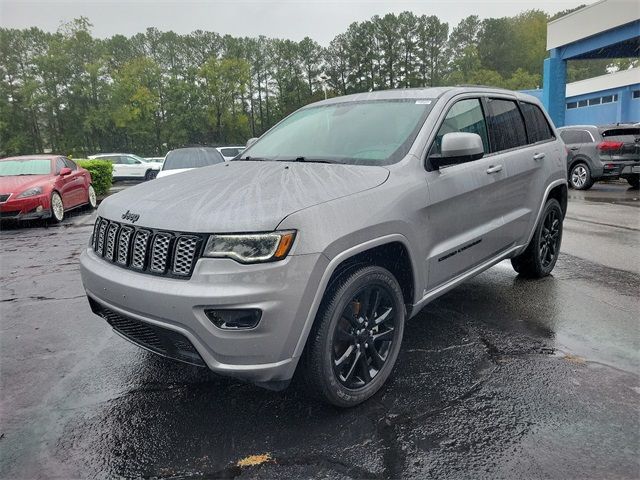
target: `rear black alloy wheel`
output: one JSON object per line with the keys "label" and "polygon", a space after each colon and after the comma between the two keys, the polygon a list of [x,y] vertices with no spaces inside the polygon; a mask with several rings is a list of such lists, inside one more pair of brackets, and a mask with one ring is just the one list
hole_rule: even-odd
{"label": "rear black alloy wheel", "polygon": [[395,318],[394,304],[387,289],[383,286],[377,285],[371,285],[364,288],[354,296],[344,309],[334,332],[333,341],[333,364],[334,372],[341,384],[350,389],[359,389],[370,383],[380,372],[388,358],[394,340],[395,332],[394,322]]}
{"label": "rear black alloy wheel", "polygon": [[299,374],[310,390],[325,401],[336,406],[349,407],[359,404],[376,393],[391,374],[400,349],[404,327],[405,307],[401,289],[395,277],[383,267],[362,265],[353,267],[334,280],[325,293],[306,346]]}
{"label": "rear black alloy wheel", "polygon": [[563,215],[559,202],[555,199],[549,199],[546,203],[540,220],[529,244],[523,253],[511,259],[512,265],[515,271],[525,277],[540,278],[550,274],[553,269],[558,258],[562,239]]}
{"label": "rear black alloy wheel", "polygon": [[556,261],[560,245],[560,226],[562,222],[558,213],[555,209],[550,209],[547,213],[542,225],[541,233],[539,239],[539,251],[540,261],[544,269],[548,268],[553,263]]}

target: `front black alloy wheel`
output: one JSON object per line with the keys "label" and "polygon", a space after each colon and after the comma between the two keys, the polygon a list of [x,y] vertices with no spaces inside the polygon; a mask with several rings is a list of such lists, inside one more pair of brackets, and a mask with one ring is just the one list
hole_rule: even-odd
{"label": "front black alloy wheel", "polygon": [[344,273],[331,284],[325,293],[306,347],[301,366],[302,379],[311,391],[329,403],[342,407],[356,406],[376,393],[391,374],[399,352],[404,327],[405,307],[401,289],[395,277],[387,270],[378,266],[358,266]]}
{"label": "front black alloy wheel", "polygon": [[334,331],[333,344],[333,366],[334,372],[341,384],[350,389],[359,389],[370,383],[377,376],[387,360],[392,347],[395,335],[395,308],[389,292],[386,287],[378,285],[369,285],[356,294],[345,307]]}

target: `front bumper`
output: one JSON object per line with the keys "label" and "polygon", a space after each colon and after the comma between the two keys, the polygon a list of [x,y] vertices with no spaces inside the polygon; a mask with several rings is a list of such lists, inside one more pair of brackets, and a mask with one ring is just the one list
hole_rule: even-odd
{"label": "front bumper", "polygon": [[[291,256],[280,262],[250,265],[242,265],[230,259],[201,258],[197,263],[191,278],[187,280],[158,277],[127,270],[105,261],[88,249],[80,257],[82,281],[94,308],[104,309],[145,324],[177,332],[189,340],[206,366],[216,372],[261,383],[289,380],[293,375],[298,359],[292,356],[302,333],[303,327],[328,260],[321,254]],[[205,308],[256,308],[262,310],[262,317],[258,325],[250,330],[223,330],[213,325],[204,313]]]}
{"label": "front bumper", "polygon": [[10,197],[6,202],[0,203],[0,219],[23,220],[27,220],[51,217],[50,200],[47,195],[37,195],[32,197],[20,198]]}

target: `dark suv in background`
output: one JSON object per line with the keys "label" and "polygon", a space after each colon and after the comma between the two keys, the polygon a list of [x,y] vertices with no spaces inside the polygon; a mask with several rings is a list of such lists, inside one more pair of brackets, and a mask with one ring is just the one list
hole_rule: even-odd
{"label": "dark suv in background", "polygon": [[568,177],[569,183],[574,189],[583,190],[590,189],[594,182],[601,179],[612,179],[625,178],[631,186],[637,189],[640,181],[640,128],[632,125],[619,124],[602,126],[571,126],[558,129],[562,139],[570,151],[568,158]]}

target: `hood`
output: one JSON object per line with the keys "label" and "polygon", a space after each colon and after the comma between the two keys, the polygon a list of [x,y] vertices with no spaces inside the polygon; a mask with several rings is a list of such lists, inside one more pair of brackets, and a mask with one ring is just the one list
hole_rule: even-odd
{"label": "hood", "polygon": [[181,173],[192,170],[192,168],[185,168],[183,169],[178,169],[162,170],[158,173],[157,178],[160,178],[172,175],[179,173]]}
{"label": "hood", "polygon": [[0,194],[4,194],[11,193],[18,194],[27,189],[44,184],[50,179],[50,175],[19,175],[15,176],[0,176]]}
{"label": "hood", "polygon": [[163,163],[162,162],[148,161],[149,162],[145,162],[145,164],[153,169],[157,169],[158,170],[162,167]]}
{"label": "hood", "polygon": [[233,161],[229,163],[213,165],[158,179],[129,188],[111,196],[101,203],[98,215],[121,222],[122,217],[127,211],[140,217],[136,225],[153,228],[189,232],[218,233],[272,231],[289,214],[321,203],[376,187],[385,182],[390,172],[384,167],[309,163]]}

